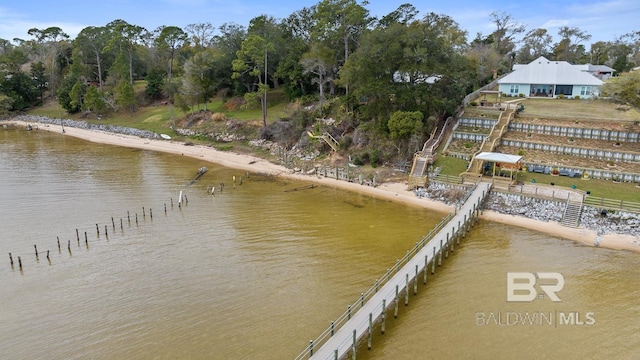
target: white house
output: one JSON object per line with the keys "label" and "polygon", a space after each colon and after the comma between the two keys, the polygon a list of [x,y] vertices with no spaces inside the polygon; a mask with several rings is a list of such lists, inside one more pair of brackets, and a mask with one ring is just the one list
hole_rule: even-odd
{"label": "white house", "polygon": [[507,96],[544,97],[557,97],[561,94],[565,97],[591,98],[599,95],[600,88],[604,82],[585,70],[583,65],[573,65],[565,61],[553,61],[540,57],[528,64],[514,65],[512,72],[498,80],[499,91]]}
{"label": "white house", "polygon": [[574,65],[582,71],[589,73],[594,76],[601,80],[606,80],[613,76],[615,69],[609,67],[605,65],[603,65],[581,64],[583,65]]}

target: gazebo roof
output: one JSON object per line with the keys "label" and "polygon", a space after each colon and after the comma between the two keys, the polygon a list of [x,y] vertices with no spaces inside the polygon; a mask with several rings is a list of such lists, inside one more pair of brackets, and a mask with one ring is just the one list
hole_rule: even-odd
{"label": "gazebo roof", "polygon": [[522,156],[491,152],[482,152],[476,156],[475,159],[479,160],[496,162],[503,163],[515,164],[519,162],[522,158]]}

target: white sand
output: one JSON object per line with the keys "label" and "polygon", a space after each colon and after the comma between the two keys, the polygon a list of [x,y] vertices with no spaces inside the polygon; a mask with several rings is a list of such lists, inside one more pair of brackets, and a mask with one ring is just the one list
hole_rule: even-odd
{"label": "white sand", "polygon": [[[453,212],[453,207],[437,201],[417,197],[412,191],[408,191],[404,183],[384,183],[374,187],[329,178],[292,173],[289,169],[252,156],[220,151],[209,147],[197,145],[189,146],[169,140],[155,140],[100,131],[65,127],[64,135],[76,137],[93,142],[177,154],[201,159],[228,167],[256,173],[260,173],[285,177],[322,184],[328,186],[366,194],[377,198],[394,201],[413,206],[421,207],[440,212]],[[480,219],[526,228],[591,246],[595,245],[597,238],[596,232],[582,228],[572,228],[563,226],[556,222],[543,222],[523,217],[503,214],[491,211],[484,211]],[[640,238],[631,235],[609,234],[601,237],[599,246],[612,249],[620,249],[640,252]],[[32,123],[31,125],[47,131],[62,133],[62,127]],[[25,126],[30,123],[23,121],[11,121],[19,126]]]}

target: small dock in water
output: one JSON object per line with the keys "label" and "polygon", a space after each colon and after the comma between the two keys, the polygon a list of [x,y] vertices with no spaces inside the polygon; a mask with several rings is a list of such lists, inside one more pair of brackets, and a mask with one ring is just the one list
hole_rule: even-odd
{"label": "small dock in water", "polygon": [[428,271],[435,272],[436,264],[441,265],[443,255],[448,258],[449,252],[454,252],[455,243],[459,244],[460,238],[463,237],[476,220],[480,212],[481,205],[491,189],[491,183],[482,182],[475,185],[475,189],[469,193],[463,205],[454,214],[450,214],[411,250],[370,289],[366,293],[362,293],[360,300],[349,307],[346,313],[341,316],[315,340],[311,340],[306,349],[295,360],[306,359],[342,359],[350,353],[355,357],[359,341],[367,337],[367,345],[370,349],[374,324],[380,322],[382,334],[384,333],[386,313],[392,308],[397,318],[399,300],[404,295],[405,305],[408,305],[410,286],[411,284],[415,295],[417,291],[417,284],[421,273],[426,284]]}

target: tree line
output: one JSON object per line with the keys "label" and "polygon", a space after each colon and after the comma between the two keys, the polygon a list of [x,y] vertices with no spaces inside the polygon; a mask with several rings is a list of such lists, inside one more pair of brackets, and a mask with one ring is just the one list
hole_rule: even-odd
{"label": "tree line", "polygon": [[[406,3],[379,19],[370,15],[366,1],[348,0],[323,0],[312,6],[303,8],[280,20],[264,14],[254,18],[245,26],[228,22],[216,27],[210,22],[190,24],[184,28],[169,25],[150,30],[119,19],[102,26],[87,26],[72,40],[61,28],[29,29],[27,39],[0,40],[0,113],[19,111],[41,103],[47,96],[56,98],[62,108],[71,113],[83,111],[99,115],[121,110],[134,111],[138,106],[161,99],[185,110],[206,109],[213,96],[244,97],[247,103],[262,107],[262,126],[266,126],[268,92],[278,88],[289,101],[295,99],[316,104],[320,115],[336,107],[345,116],[368,122],[374,128],[396,137],[408,132],[397,124],[418,128],[418,133],[427,134],[435,122],[453,113],[465,95],[492,80],[495,76],[509,72],[514,63],[527,63],[540,56],[577,63],[606,64],[621,74],[640,64],[640,32],[633,32],[610,41],[587,44],[592,36],[577,28],[561,26],[556,43],[546,29],[529,29],[507,13],[495,11],[489,16],[496,29],[488,35],[478,33],[473,40],[467,42],[467,33],[448,15],[431,13],[421,16],[415,6]],[[136,97],[135,80],[146,80],[145,97]],[[398,111],[405,112],[407,121],[395,121],[389,127],[389,119]],[[416,112],[420,112],[419,121],[415,121]]]}

